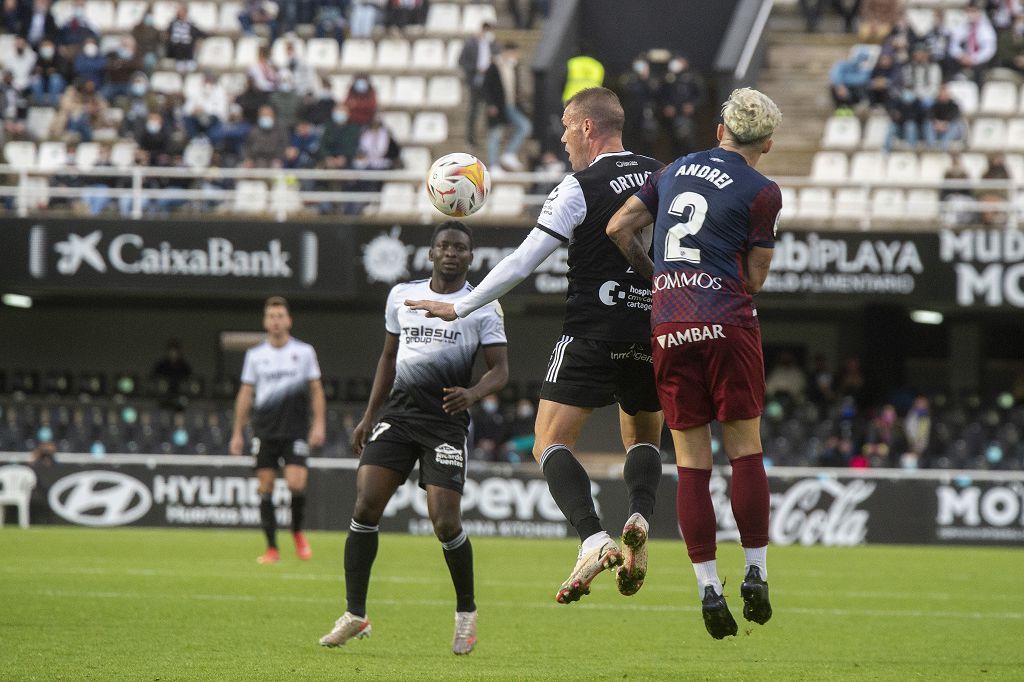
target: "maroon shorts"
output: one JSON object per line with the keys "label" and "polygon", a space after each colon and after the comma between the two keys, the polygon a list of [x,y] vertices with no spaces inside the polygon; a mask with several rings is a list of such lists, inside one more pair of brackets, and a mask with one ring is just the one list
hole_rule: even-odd
{"label": "maroon shorts", "polygon": [[653,360],[658,394],[668,428],[679,430],[700,426],[715,420],[721,422],[754,418],[762,415],[765,391],[764,367],[760,331],[757,327],[749,328],[727,325],[695,323],[663,323],[656,327],[652,336]]}

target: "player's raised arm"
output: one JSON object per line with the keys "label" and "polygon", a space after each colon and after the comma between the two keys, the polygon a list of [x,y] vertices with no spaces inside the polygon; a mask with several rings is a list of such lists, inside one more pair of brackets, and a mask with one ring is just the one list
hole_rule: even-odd
{"label": "player's raised arm", "polygon": [[366,409],[362,418],[353,430],[352,443],[352,448],[355,454],[360,455],[367,440],[376,415],[387,398],[393,386],[396,373],[396,362],[399,344],[399,336],[388,331],[386,335],[384,345],[378,362],[371,392]]}
{"label": "player's raised arm", "polygon": [[606,233],[633,268],[636,273],[649,280],[653,277],[653,263],[643,242],[641,231],[653,222],[653,217],[644,202],[634,196],[629,198],[626,202],[611,218],[606,229]]}
{"label": "player's raised arm", "polygon": [[425,310],[428,317],[435,317],[449,321],[467,316],[476,310],[508,293],[534,271],[563,241],[538,224],[527,236],[517,249],[500,261],[470,293],[454,304],[428,300],[406,300],[404,304],[414,310]]}
{"label": "player's raised arm", "polygon": [[508,378],[508,362],[507,347],[503,345],[484,346],[484,356],[488,369],[472,387],[452,387],[444,389],[443,407],[446,413],[453,414],[465,411],[488,395],[502,390],[506,385]]}

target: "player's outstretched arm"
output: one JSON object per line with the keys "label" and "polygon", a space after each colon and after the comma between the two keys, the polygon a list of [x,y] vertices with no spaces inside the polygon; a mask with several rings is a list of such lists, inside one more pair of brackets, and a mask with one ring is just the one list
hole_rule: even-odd
{"label": "player's outstretched arm", "polygon": [[484,356],[488,369],[474,386],[468,388],[460,387],[450,387],[444,389],[443,407],[446,413],[455,414],[468,409],[483,398],[504,388],[508,379],[508,365],[507,346],[484,346]]}
{"label": "player's outstretched arm", "polygon": [[360,454],[367,441],[377,413],[385,401],[393,386],[396,373],[396,364],[399,342],[398,334],[387,333],[383,349],[379,359],[369,400],[364,415],[353,431],[352,442],[352,448],[356,456]]}
{"label": "player's outstretched arm", "polygon": [[248,421],[253,399],[253,386],[243,382],[236,397],[232,434],[229,446],[230,455],[239,456],[243,454],[244,440],[243,432]]}
{"label": "player's outstretched arm", "polygon": [[654,265],[642,240],[641,231],[651,223],[653,218],[644,202],[634,196],[629,198],[610,220],[606,229],[607,234],[636,272],[648,280],[652,280]]}
{"label": "player's outstretched arm", "polygon": [[405,305],[415,310],[425,310],[428,316],[451,321],[457,317],[464,318],[476,310],[508,293],[534,271],[563,242],[544,229],[535,227],[515,251],[500,261],[470,293],[454,304],[422,300],[406,300]]}
{"label": "player's outstretched arm", "polygon": [[746,259],[746,266],[744,274],[744,285],[746,292],[752,295],[760,291],[769,273],[771,263],[774,250],[770,248],[753,246],[747,254]]}

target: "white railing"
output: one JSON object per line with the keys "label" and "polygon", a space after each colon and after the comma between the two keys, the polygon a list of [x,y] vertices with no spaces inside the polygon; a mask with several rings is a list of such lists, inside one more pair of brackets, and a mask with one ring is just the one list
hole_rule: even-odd
{"label": "white railing", "polygon": [[[113,179],[124,186],[103,188],[102,195],[116,202],[127,198],[127,218],[142,219],[147,202],[162,200],[196,202],[180,215],[207,214],[212,210],[229,215],[268,215],[281,222],[309,208],[327,205],[338,208],[357,206],[360,210],[347,215],[347,220],[403,220],[429,222],[438,216],[417,193],[422,192],[423,173],[415,170],[298,170],[227,168],[109,167],[82,169],[75,167],[35,168],[31,169],[0,165],[0,198],[14,197],[14,212],[22,218],[48,211],[49,198],[83,199],[96,195],[96,188],[87,184],[87,178]],[[789,176],[774,178],[785,191],[812,188],[829,190],[862,190],[867,199],[862,211],[839,216],[833,211],[815,213],[799,206],[784,205],[784,223],[797,227],[808,226],[818,229],[853,227],[865,230],[880,226],[898,225],[910,229],[933,229],[936,225],[955,226],[962,214],[1003,213],[997,225],[1013,229],[1024,225],[1024,183],[1013,180],[962,180],[937,182],[916,180],[846,180],[824,181],[807,177]],[[549,190],[561,180],[563,173],[507,173],[494,185],[517,185],[525,189],[511,210],[485,209],[484,216],[492,213],[491,221],[518,224],[531,223]],[[876,190],[955,190],[971,196],[991,190],[1006,197],[999,202],[962,198],[953,203],[937,201],[922,215],[914,215],[915,202],[901,212],[871,211]],[[408,207],[389,205],[387,192],[358,190],[303,190],[300,185],[319,182],[405,183],[415,188]],[[232,211],[229,207],[240,203],[240,189],[216,187],[218,181],[248,181],[269,182],[264,198],[267,207],[261,211],[243,203]],[[187,188],[145,186],[152,180],[186,180],[203,186]],[[62,176],[78,182],[85,180],[85,186],[60,186]],[[332,219],[345,219],[346,215],[331,214]],[[531,192],[533,188],[543,188],[543,193]]]}

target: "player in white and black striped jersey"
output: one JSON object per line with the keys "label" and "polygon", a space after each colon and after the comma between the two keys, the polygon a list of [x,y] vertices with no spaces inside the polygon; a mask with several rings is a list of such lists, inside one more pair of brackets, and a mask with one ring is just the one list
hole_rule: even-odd
{"label": "player in white and black striped jersey", "polygon": [[[588,593],[591,581],[604,569],[620,566],[615,577],[620,594],[631,595],[641,588],[647,569],[646,544],[661,467],[659,446],[663,420],[654,381],[650,340],[651,283],[635,273],[605,232],[608,220],[662,163],[624,150],[621,137],[625,114],[615,93],[603,88],[588,88],[576,94],[567,104],[563,116],[565,146],[574,171],[550,193],[534,228],[515,252],[501,261],[467,297],[456,303],[411,299],[407,304],[446,320],[458,320],[513,289],[562,244],[568,244],[568,291],[561,339],[555,345],[542,387],[536,421],[534,455],[544,472],[552,496],[580,536],[581,547],[575,568],[556,593],[558,603],[568,604]],[[578,435],[594,408],[617,403],[625,456],[624,477],[629,492],[629,515],[622,532],[622,550],[603,528],[592,497],[589,476],[572,454]]]}
{"label": "player in white and black striped jersey", "polygon": [[[353,432],[353,451],[360,455],[355,506],[345,547],[346,611],[319,643],[325,646],[340,646],[350,639],[366,637],[371,631],[366,605],[369,580],[378,545],[378,523],[390,498],[419,463],[419,485],[426,490],[429,515],[441,544],[456,593],[455,631],[452,648],[455,654],[469,654],[476,642],[476,614],[471,543],[462,526],[460,509],[467,462],[468,407],[505,386],[508,374],[506,340],[501,309],[497,302],[486,305],[452,325],[405,307],[405,298],[428,296],[454,302],[468,296],[473,289],[465,280],[473,256],[471,230],[459,221],[448,221],[435,227],[429,254],[434,269],[430,279],[398,284],[390,291],[385,308],[386,337],[366,412]],[[472,374],[476,354],[482,349],[488,370],[473,385]]]}
{"label": "player in white and black striped jersey", "polygon": [[254,457],[260,501],[261,524],[267,540],[267,549],[258,559],[259,563],[276,563],[280,558],[276,540],[276,521],[273,500],[274,483],[283,463],[285,480],[291,494],[291,528],[297,555],[304,560],[311,559],[312,551],[303,533],[306,485],[308,477],[307,459],[311,449],[322,446],[325,439],[325,401],[319,365],[314,347],[290,336],[292,321],[287,301],[275,295],[265,301],[263,323],[268,339],[246,352],[239,391],[236,400],[230,451],[232,455],[242,455],[244,447],[244,431],[251,414],[253,435],[249,450]]}

